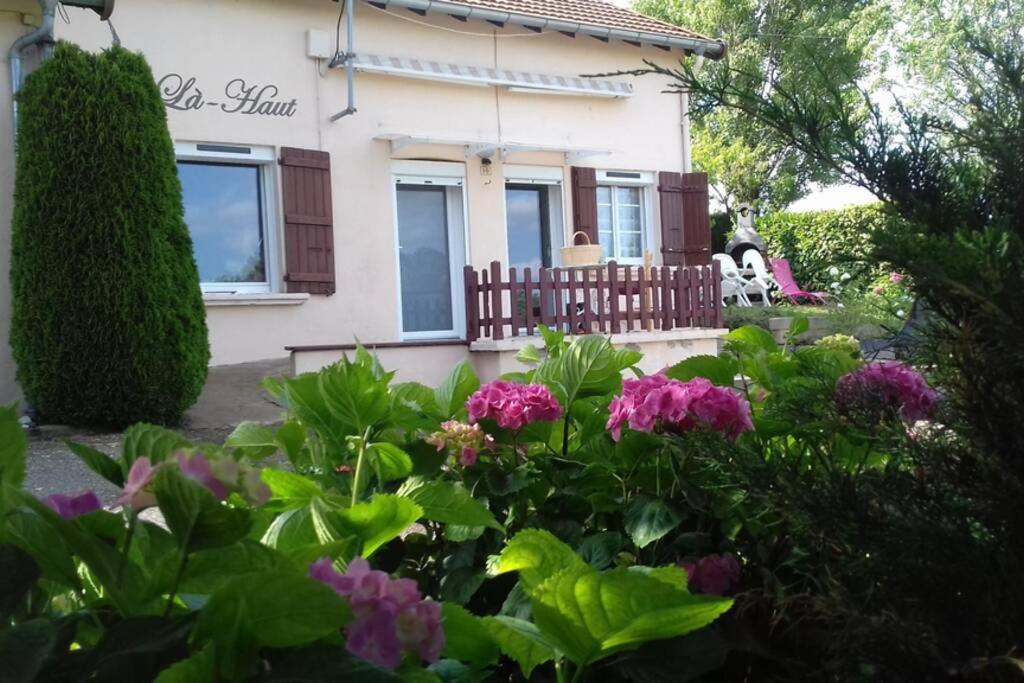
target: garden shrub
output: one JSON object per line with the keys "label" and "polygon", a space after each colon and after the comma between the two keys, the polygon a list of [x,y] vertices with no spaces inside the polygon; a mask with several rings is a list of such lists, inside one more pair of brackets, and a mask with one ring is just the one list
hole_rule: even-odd
{"label": "garden shrub", "polygon": [[886,266],[871,256],[873,248],[872,235],[891,221],[880,204],[834,210],[796,213],[790,212],[775,213],[756,219],[756,229],[764,238],[770,256],[786,258],[790,262],[795,279],[803,288],[815,291],[829,291],[830,285],[837,279],[828,272],[832,266],[852,275],[847,285],[862,289],[888,271]]}
{"label": "garden shrub", "polygon": [[25,396],[44,421],[91,425],[125,425],[136,421],[175,422],[195,400],[205,381],[209,356],[205,315],[190,236],[184,222],[181,192],[164,106],[149,66],[142,56],[117,47],[97,55],[61,42],[50,59],[28,77],[19,97],[19,122],[11,274],[13,298],[11,344]]}
{"label": "garden shrub", "polygon": [[[320,372],[264,383],[289,412],[280,427],[243,423],[222,445],[194,444],[165,429],[141,424],[128,429],[115,459],[78,443],[70,446],[86,466],[121,490],[118,510],[106,511],[91,491],[38,499],[23,488],[25,441],[12,409],[0,409],[0,563],[6,580],[0,592],[0,670],[38,681],[484,681],[848,681],[1011,680],[1024,619],[1019,571],[999,514],[983,495],[991,473],[979,468],[974,444],[956,431],[958,417],[917,371],[898,363],[865,363],[846,339],[793,350],[753,325],[729,333],[722,356],[691,357],[653,376],[639,376],[640,353],[616,349],[600,335],[572,339],[540,326],[543,348],[529,347],[519,356],[526,370],[483,385],[464,362],[436,389],[413,383],[398,384],[365,349]],[[262,465],[277,452],[289,460],[287,470]],[[167,528],[138,512],[158,507]],[[788,337],[807,329],[807,320],[796,320]]]}

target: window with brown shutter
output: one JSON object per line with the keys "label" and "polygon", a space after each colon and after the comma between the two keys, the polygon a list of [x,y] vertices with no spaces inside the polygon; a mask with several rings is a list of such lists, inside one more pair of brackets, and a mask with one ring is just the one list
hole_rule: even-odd
{"label": "window with brown shutter", "polygon": [[683,216],[682,174],[677,172],[663,172],[658,173],[658,187],[660,200],[662,256],[663,264],[671,266],[684,265],[684,239]]}
{"label": "window with brown shutter", "polygon": [[711,263],[711,241],[708,181],[706,173],[694,173],[660,172],[659,176],[662,246],[663,261],[665,265],[705,265]]}
{"label": "window with brown shutter", "polygon": [[706,173],[683,173],[681,177],[682,215],[684,262],[688,266],[711,264],[711,233],[709,209],[709,192],[708,177]]}
{"label": "window with brown shutter", "polygon": [[599,244],[597,208],[597,177],[595,169],[583,167],[572,167],[571,172],[572,191],[573,225],[574,232],[582,231],[590,238],[591,244]]}
{"label": "window with brown shutter", "polygon": [[332,197],[329,152],[282,147],[280,161],[284,215],[285,283],[288,292],[330,295],[336,291]]}

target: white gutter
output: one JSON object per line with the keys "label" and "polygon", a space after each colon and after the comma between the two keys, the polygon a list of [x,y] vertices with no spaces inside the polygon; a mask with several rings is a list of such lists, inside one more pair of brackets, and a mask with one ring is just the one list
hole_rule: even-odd
{"label": "white gutter", "polygon": [[400,7],[413,10],[442,13],[459,18],[520,25],[535,30],[547,30],[586,35],[605,40],[612,39],[643,43],[662,47],[679,49],[718,60],[726,54],[726,44],[721,41],[668,35],[642,31],[611,28],[606,26],[539,17],[530,15],[470,6],[439,0],[367,0],[370,4]]}

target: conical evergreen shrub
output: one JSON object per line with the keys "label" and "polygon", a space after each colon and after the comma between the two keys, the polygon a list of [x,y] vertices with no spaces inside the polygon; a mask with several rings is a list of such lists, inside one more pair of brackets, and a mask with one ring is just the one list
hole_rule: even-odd
{"label": "conical evergreen shrub", "polygon": [[81,425],[123,426],[138,421],[175,423],[196,399],[206,379],[209,352],[205,313],[189,234],[184,219],[180,185],[165,110],[150,68],[142,56],[118,47],[95,55],[61,42],[50,59],[28,77],[20,94],[11,276],[13,303],[11,343],[24,395],[44,421]]}

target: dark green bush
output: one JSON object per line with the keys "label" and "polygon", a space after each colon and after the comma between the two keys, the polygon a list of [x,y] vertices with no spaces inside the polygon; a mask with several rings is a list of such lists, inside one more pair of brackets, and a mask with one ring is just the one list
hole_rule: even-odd
{"label": "dark green bush", "polygon": [[717,212],[710,215],[712,242],[712,253],[724,253],[726,245],[732,234],[734,227],[730,214],[723,212]]}
{"label": "dark green bush", "polygon": [[97,55],[62,42],[49,60],[28,78],[19,97],[20,110],[11,269],[13,308],[11,343],[24,393],[43,420],[75,424],[124,425],[136,421],[175,422],[195,400],[205,382],[209,354],[205,316],[190,236],[184,221],[180,186],[163,103],[145,58],[118,47]]}
{"label": "dark green bush", "polygon": [[887,271],[888,266],[871,257],[872,244],[871,236],[891,220],[879,204],[853,207],[837,210],[797,213],[781,212],[758,218],[756,228],[765,240],[771,256],[789,259],[796,280],[805,289],[826,290],[837,279],[828,272],[833,265],[852,277],[847,286],[863,290],[876,278]]}

